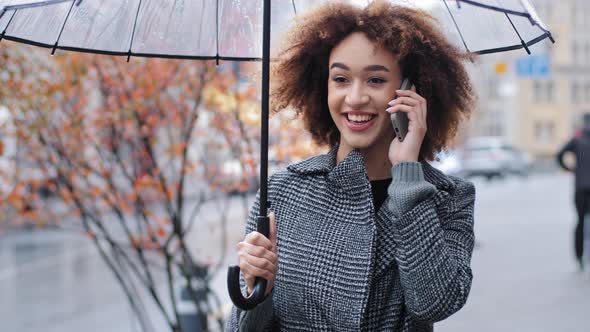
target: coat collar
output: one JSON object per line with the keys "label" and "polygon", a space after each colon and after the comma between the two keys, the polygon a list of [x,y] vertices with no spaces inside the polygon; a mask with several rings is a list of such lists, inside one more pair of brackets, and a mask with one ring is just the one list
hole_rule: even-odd
{"label": "coat collar", "polygon": [[[363,158],[359,150],[353,149],[341,163],[336,164],[336,157],[338,149],[338,144],[329,150],[326,154],[315,156],[291,165],[287,167],[288,170],[298,174],[304,175],[323,174],[328,176],[328,179],[347,191],[357,189],[361,186],[365,186],[368,182],[368,178]],[[437,169],[433,167],[425,160],[420,160],[426,181],[431,183],[441,190],[452,190],[457,186],[453,180]]]}

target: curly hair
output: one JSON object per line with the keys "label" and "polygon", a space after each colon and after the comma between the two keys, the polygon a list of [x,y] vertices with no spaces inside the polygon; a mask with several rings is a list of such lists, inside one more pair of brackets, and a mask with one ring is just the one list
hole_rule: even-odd
{"label": "curly hair", "polygon": [[400,6],[377,0],[363,9],[346,3],[327,3],[298,18],[295,26],[286,34],[285,44],[272,71],[271,110],[275,113],[287,108],[294,108],[298,115],[302,114],[305,127],[317,144],[334,146],[340,141],[340,134],[330,115],[327,101],[329,68],[329,57],[332,49],[353,32],[362,32],[372,41],[390,52],[398,59],[403,77],[408,77],[415,85],[418,93],[426,99],[428,104],[427,131],[420,152],[422,158],[432,160],[437,152],[445,149],[456,135],[461,121],[473,111],[476,99],[473,87],[463,63],[467,60],[474,61],[475,55],[463,51],[449,42],[437,27],[435,18],[423,10]]}

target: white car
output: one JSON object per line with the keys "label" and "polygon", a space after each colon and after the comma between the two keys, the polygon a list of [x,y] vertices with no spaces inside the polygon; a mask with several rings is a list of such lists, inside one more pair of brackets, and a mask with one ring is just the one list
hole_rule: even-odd
{"label": "white car", "polygon": [[466,176],[484,176],[489,179],[496,177],[503,177],[510,174],[515,174],[523,176],[528,175],[532,164],[532,160],[530,156],[507,143],[500,137],[479,137],[468,140],[464,148],[463,157],[463,171]]}

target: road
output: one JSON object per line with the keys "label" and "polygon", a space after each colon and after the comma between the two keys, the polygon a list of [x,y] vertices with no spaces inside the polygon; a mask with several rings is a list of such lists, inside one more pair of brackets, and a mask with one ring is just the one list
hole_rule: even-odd
{"label": "road", "polygon": [[590,274],[580,273],[573,257],[573,246],[571,242],[575,220],[571,176],[562,174],[558,176],[537,175],[525,181],[515,180],[492,183],[478,182],[477,187],[475,226],[478,245],[472,258],[473,282],[468,302],[462,310],[437,326],[437,332],[476,331],[480,332],[513,331],[523,332],[536,331],[584,332],[590,330],[590,317],[587,312],[590,307]]}
{"label": "road", "polygon": [[[579,273],[572,257],[571,238],[574,222],[570,176],[563,174],[535,174],[526,179],[513,178],[492,182],[475,179],[477,190],[475,228],[477,243],[472,262],[474,280],[468,303],[459,313],[436,325],[436,332],[537,331],[557,331],[584,332],[589,329],[590,321],[587,311],[590,306],[590,274]],[[5,234],[0,237],[0,317],[3,331],[36,332],[110,331],[117,332],[132,332],[139,331],[120,288],[88,240],[77,234],[52,231],[36,231]],[[216,232],[221,230],[205,223],[196,227],[208,231],[192,235],[191,243],[199,243],[199,250],[207,255],[214,255],[220,245]],[[228,248],[231,253],[243,230],[243,219],[241,205],[236,203],[232,212]],[[225,271],[221,271],[212,282],[225,303],[230,303],[225,288]],[[202,213],[212,214],[218,211],[215,206],[210,206]],[[235,262],[235,254],[229,254],[226,264]]]}

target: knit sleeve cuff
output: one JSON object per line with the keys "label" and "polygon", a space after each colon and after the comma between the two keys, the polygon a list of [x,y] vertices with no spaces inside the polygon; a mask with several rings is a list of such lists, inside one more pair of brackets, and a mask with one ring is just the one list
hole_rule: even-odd
{"label": "knit sleeve cuff", "polygon": [[392,181],[388,189],[388,193],[391,198],[388,203],[394,215],[398,218],[429,197],[436,191],[436,187],[425,180],[421,162],[403,162],[394,166],[391,171],[392,177]]}

